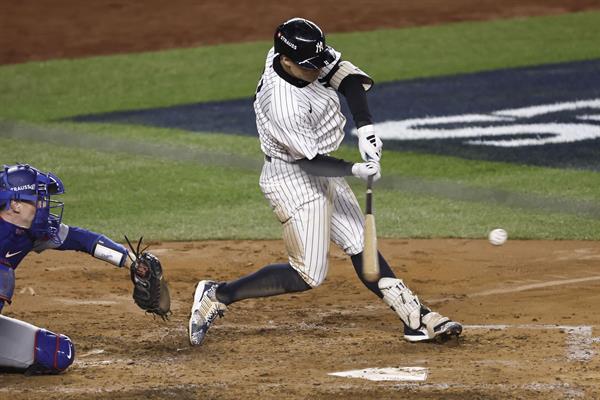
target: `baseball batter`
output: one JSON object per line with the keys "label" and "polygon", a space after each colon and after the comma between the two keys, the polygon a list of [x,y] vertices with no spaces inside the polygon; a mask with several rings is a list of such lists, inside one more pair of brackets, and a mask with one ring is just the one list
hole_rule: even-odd
{"label": "baseball batter", "polygon": [[[0,314],[6,303],[11,304],[15,286],[15,270],[30,251],[41,252],[48,249],[82,251],[118,267],[135,265],[126,248],[103,235],[80,228],[61,223],[64,204],[50,198],[64,193],[63,183],[58,177],[50,173],[45,173],[26,164],[5,166],[0,172]],[[31,374],[50,374],[62,372],[73,363],[75,355],[74,345],[68,336],[58,334],[19,320],[0,315],[0,369],[8,369],[21,371]]]}
{"label": "baseball batter", "polygon": [[[323,32],[317,25],[305,19],[293,18],[280,25],[274,34],[274,46],[267,55],[263,74],[258,84],[254,104],[257,128],[265,160],[260,179],[260,187],[282,225],[283,237],[289,258],[289,263],[269,265],[252,274],[230,282],[200,281],[196,286],[188,329],[191,345],[199,345],[204,339],[207,331],[217,316],[222,316],[228,305],[240,300],[303,291],[319,286],[325,280],[328,270],[328,249],[331,240],[348,254],[359,277],[365,285],[395,311],[404,324],[404,338],[409,341],[422,341],[461,335],[461,324],[428,309],[393,272],[383,257],[379,254],[381,277],[377,282],[368,282],[362,276],[362,261],[364,218],[356,198],[345,180],[345,176],[379,179],[382,144],[373,129],[366,93],[374,83],[368,75],[326,44]],[[364,162],[352,163],[329,156],[342,142],[346,120],[341,112],[338,92],[345,97],[358,130],[358,147]]]}

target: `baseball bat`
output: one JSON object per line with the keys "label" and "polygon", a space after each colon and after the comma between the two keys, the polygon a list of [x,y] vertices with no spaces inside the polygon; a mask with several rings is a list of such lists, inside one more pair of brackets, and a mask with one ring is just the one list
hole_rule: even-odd
{"label": "baseball bat", "polygon": [[362,258],[363,264],[363,276],[368,282],[373,282],[379,279],[380,275],[380,271],[378,258],[377,243],[375,219],[373,213],[372,207],[373,199],[372,186],[374,177],[370,176],[367,181],[365,218],[364,241],[364,246]]}

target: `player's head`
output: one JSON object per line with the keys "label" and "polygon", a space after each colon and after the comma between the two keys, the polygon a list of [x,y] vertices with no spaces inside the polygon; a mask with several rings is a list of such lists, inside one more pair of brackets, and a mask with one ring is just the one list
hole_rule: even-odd
{"label": "player's head", "polygon": [[281,24],[276,30],[274,37],[274,48],[275,52],[287,57],[300,67],[311,70],[319,70],[334,61],[335,57],[332,49],[326,45],[324,32],[317,25],[307,19],[299,18],[293,18]]}
{"label": "player's head", "polygon": [[45,173],[27,164],[19,164],[10,166],[4,166],[0,173],[0,205],[3,205],[2,211],[12,210],[22,214],[22,220],[33,233],[38,237],[46,236],[55,239],[60,225],[64,203],[49,199],[51,195],[58,195],[64,193],[64,187],[62,181],[52,173]]}

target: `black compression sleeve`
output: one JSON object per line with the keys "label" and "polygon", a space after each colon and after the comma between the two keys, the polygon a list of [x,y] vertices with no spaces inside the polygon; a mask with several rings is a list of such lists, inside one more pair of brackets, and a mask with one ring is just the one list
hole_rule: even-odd
{"label": "black compression sleeve", "polygon": [[303,170],[312,175],[333,177],[344,176],[351,176],[353,163],[325,155],[317,154],[312,160],[305,159],[307,158],[296,161]]}
{"label": "black compression sleeve", "polygon": [[[352,263],[359,278],[366,287],[379,297],[382,299],[383,295],[379,287],[377,282],[370,282],[364,279],[363,270],[362,257],[363,253],[361,252],[351,257]],[[380,268],[380,276],[381,278],[385,277],[396,278],[394,274],[389,265],[383,257],[379,251],[378,256]]]}
{"label": "black compression sleeve", "polygon": [[312,289],[302,278],[296,270],[288,263],[286,264],[275,264],[269,265],[249,275],[243,277],[236,280],[221,284],[218,288],[216,294],[219,301],[227,305],[245,299],[273,296],[287,293],[300,292]]}
{"label": "black compression sleeve", "polygon": [[356,127],[359,128],[363,126],[372,124],[372,120],[367,101],[366,92],[362,84],[362,78],[358,75],[349,75],[343,79],[339,87],[339,92],[343,94],[346,98],[346,100],[352,114]]}

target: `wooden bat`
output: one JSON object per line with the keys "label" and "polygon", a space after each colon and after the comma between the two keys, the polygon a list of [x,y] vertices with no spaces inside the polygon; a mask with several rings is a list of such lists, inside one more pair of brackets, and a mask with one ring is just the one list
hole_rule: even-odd
{"label": "wooden bat", "polygon": [[379,279],[380,275],[380,270],[378,258],[377,243],[375,220],[372,209],[372,188],[373,178],[371,175],[367,181],[365,218],[364,241],[364,246],[362,258],[363,264],[363,276],[368,282],[373,282]]}

